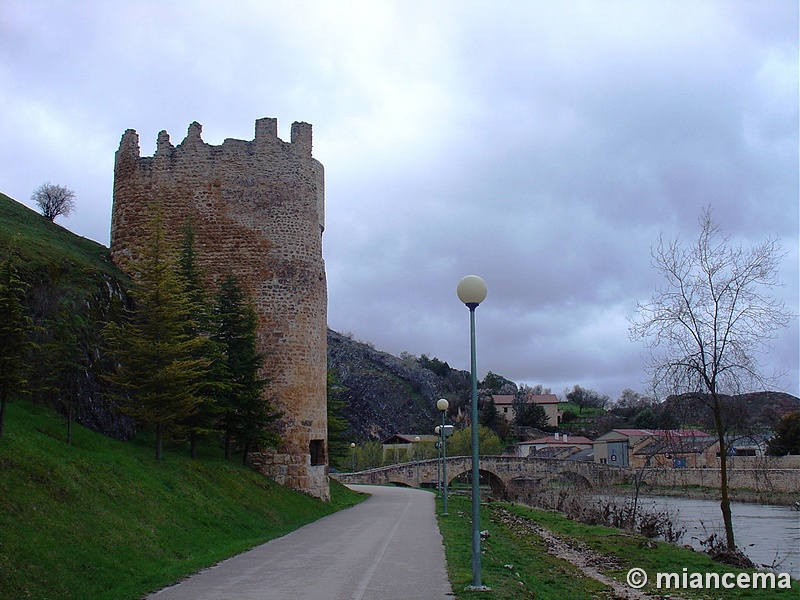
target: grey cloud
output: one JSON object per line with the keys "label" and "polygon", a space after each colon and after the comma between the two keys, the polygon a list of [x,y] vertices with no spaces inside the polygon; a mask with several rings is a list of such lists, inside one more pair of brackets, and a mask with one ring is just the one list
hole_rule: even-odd
{"label": "grey cloud", "polygon": [[[491,289],[479,312],[479,368],[560,391],[577,383],[616,397],[626,387],[642,390],[641,347],[628,341],[626,319],[660,282],[650,266],[649,250],[660,234],[693,239],[700,208],[711,202],[725,231],[748,244],[778,234],[790,250],[783,267],[786,303],[798,310],[798,116],[797,5],[785,2],[645,3],[424,3],[339,3],[335,10],[309,10],[310,4],[243,3],[221,9],[212,4],[143,2],[123,7],[96,2],[60,6],[31,0],[6,2],[0,28],[0,99],[7,108],[0,117],[0,190],[23,202],[44,179],[76,189],[79,211],[63,225],[107,244],[114,153],[125,128],[138,129],[144,155],[153,154],[157,132],[165,128],[178,143],[193,119],[202,122],[205,141],[217,144],[227,137],[252,139],[254,119],[274,115],[284,140],[294,119],[314,124],[314,152],[326,169],[327,222],[324,249],[328,274],[330,326],[392,352],[430,353],[458,368],[468,368],[467,312],[454,295],[457,281],[469,272],[484,276]],[[790,371],[784,386],[799,393],[797,323],[777,340],[765,362]],[[57,32],[70,32],[68,44],[56,45]]]}

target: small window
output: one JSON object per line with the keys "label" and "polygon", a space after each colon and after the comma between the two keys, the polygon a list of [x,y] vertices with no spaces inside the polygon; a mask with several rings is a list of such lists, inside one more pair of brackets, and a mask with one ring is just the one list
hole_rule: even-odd
{"label": "small window", "polygon": [[326,465],[325,450],[325,441],[321,439],[310,440],[310,458],[311,466]]}

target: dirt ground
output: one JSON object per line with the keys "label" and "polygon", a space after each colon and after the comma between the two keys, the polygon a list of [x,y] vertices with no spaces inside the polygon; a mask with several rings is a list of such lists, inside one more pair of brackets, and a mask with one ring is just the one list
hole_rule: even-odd
{"label": "dirt ground", "polygon": [[[622,600],[629,600],[651,599],[659,597],[650,595],[640,590],[629,587],[626,583],[615,580],[603,574],[601,571],[620,567],[614,558],[596,552],[585,546],[560,538],[550,531],[528,520],[518,516],[503,507],[492,508],[496,518],[507,526],[518,532],[530,532],[541,538],[546,544],[548,553],[558,558],[569,562],[579,569],[583,574],[611,588],[618,598]],[[681,600],[679,596],[671,594],[670,600]]]}

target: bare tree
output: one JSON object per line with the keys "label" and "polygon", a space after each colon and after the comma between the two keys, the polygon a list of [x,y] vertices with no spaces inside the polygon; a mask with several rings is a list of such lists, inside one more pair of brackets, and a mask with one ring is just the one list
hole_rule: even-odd
{"label": "bare tree", "polygon": [[75,210],[75,193],[65,187],[46,182],[34,191],[31,198],[39,207],[43,216],[52,221],[58,216],[62,215],[66,217]]}
{"label": "bare tree", "polygon": [[653,265],[667,279],[667,286],[657,290],[649,303],[637,306],[638,315],[631,321],[630,334],[632,340],[642,340],[650,351],[648,370],[652,375],[654,388],[673,393],[696,394],[697,401],[706,402],[711,410],[720,453],[721,505],[728,549],[735,552],[735,545],[728,492],[726,425],[725,420],[728,395],[765,388],[777,378],[763,376],[757,355],[766,353],[780,328],[787,326],[793,316],[781,301],[774,299],[768,292],[779,285],[778,266],[784,254],[777,238],[771,238],[749,249],[733,245],[728,237],[722,236],[709,208],[705,208],[699,220],[701,231],[696,244],[685,247],[678,239],[666,241],[661,238],[652,253]]}

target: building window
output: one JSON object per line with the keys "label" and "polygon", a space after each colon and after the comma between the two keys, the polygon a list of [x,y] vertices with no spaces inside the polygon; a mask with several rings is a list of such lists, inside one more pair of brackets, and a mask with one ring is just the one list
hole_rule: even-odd
{"label": "building window", "polygon": [[311,466],[326,465],[325,452],[325,443],[323,439],[317,439],[312,441],[311,439],[309,449]]}

